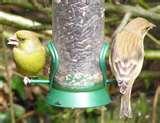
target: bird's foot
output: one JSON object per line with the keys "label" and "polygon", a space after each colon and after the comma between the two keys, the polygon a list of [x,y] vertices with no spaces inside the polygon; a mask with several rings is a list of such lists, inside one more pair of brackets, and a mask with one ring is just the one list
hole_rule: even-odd
{"label": "bird's foot", "polygon": [[127,93],[126,92],[127,86],[128,88],[128,83],[124,81],[120,81],[119,80],[118,85],[120,89],[120,93],[123,94]]}

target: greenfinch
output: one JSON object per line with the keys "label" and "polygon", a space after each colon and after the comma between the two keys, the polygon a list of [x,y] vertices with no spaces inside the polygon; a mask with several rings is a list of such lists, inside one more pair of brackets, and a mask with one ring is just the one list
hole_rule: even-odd
{"label": "greenfinch", "polygon": [[148,31],[149,30],[155,26],[155,25],[151,23],[147,20],[143,18],[139,17],[136,18],[132,20],[127,24],[125,26],[120,32],[116,34],[112,41],[111,48],[111,52],[109,57],[109,61],[112,72],[114,75],[117,81],[121,95],[121,100],[120,115],[121,119],[122,117],[126,117],[131,118],[132,116],[131,101],[130,103],[131,93],[132,87],[135,80],[137,78],[141,71],[143,65],[144,57],[144,46],[143,41],[145,36]]}
{"label": "greenfinch", "polygon": [[13,47],[13,57],[16,64],[17,69],[21,74],[29,76],[38,74],[43,68],[45,64],[46,58],[46,52],[44,47],[41,43],[37,34],[33,32],[25,30],[19,30],[21,31],[17,31],[13,36],[8,39],[8,45],[12,45]]}

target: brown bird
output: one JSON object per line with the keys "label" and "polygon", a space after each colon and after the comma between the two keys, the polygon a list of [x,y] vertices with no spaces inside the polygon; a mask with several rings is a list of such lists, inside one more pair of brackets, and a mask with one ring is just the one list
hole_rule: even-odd
{"label": "brown bird", "polygon": [[121,97],[120,118],[125,117],[131,118],[132,117],[132,113],[130,100],[132,87],[135,80],[137,78],[141,71],[143,65],[144,55],[144,48],[143,41],[145,36],[148,31],[149,30],[155,26],[155,25],[151,23],[147,20],[143,18],[139,17],[132,20],[118,33],[117,33],[112,41],[111,47],[111,51],[109,59],[111,69],[116,79],[120,90],[121,96]]}

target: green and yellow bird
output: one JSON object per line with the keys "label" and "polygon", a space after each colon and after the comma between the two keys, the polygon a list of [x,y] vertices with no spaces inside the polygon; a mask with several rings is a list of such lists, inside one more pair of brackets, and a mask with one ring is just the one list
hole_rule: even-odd
{"label": "green and yellow bird", "polygon": [[37,33],[25,30],[19,30],[21,31],[17,31],[13,36],[8,39],[8,45],[12,45],[13,47],[13,54],[14,60],[16,64],[17,69],[21,74],[29,76],[35,75],[39,73],[43,68],[45,64],[46,58],[46,52],[44,47],[40,41]]}

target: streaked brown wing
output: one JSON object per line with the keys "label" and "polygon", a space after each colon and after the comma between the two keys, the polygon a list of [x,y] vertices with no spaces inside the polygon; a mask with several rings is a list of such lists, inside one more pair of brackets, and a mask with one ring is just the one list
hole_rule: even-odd
{"label": "streaked brown wing", "polygon": [[120,32],[122,33],[117,34],[117,37],[116,35],[115,40],[113,40],[111,48],[111,53],[112,51],[111,58],[112,56],[111,60],[113,68],[112,68],[116,75],[115,74],[117,81],[127,81],[133,78],[130,77],[134,76],[136,70],[137,70],[138,65],[138,61],[139,55],[138,57],[139,51],[139,46],[140,40],[139,42],[139,37],[138,37],[132,33],[125,31]]}
{"label": "streaked brown wing", "polygon": [[118,61],[114,61],[114,69],[116,72],[118,81],[126,81],[130,80],[132,73],[134,73],[136,69],[137,65],[137,63],[131,60],[120,60]]}

